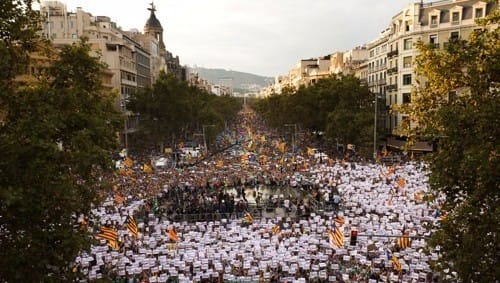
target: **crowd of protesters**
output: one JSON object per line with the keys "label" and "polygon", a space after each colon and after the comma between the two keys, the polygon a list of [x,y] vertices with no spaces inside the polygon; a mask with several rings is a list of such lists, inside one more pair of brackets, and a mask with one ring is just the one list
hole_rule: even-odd
{"label": "crowd of protesters", "polygon": [[[83,280],[93,280],[106,277],[118,282],[402,282],[431,282],[435,279],[429,266],[438,256],[435,251],[424,253],[425,239],[432,231],[430,225],[438,221],[441,213],[438,200],[427,200],[427,172],[422,163],[412,161],[391,166],[369,162],[346,160],[342,156],[316,157],[308,152],[309,143],[290,149],[283,148],[283,139],[274,133],[263,129],[261,121],[248,110],[240,116],[236,129],[226,131],[218,137],[219,147],[225,149],[194,165],[181,168],[165,168],[148,171],[143,168],[144,158],[134,156],[130,172],[117,176],[115,189],[103,205],[93,211],[91,232],[98,233],[101,226],[116,228],[119,247],[111,247],[104,238],[94,245],[89,253],[82,253],[76,260],[76,265],[86,276]],[[309,210],[302,218],[277,215],[265,218],[253,213],[251,221],[244,217],[249,210],[249,204],[268,200],[296,211]],[[211,221],[175,221],[174,215],[219,213],[225,216]],[[416,237],[404,247],[395,243],[393,237],[404,233]],[[333,245],[328,233],[335,230],[342,231],[342,244]],[[137,220],[137,234],[132,233],[125,224],[128,216]],[[355,245],[349,245],[349,234],[355,228],[361,235]],[[314,202],[333,205],[317,212],[308,207]],[[344,220],[341,224],[334,222],[339,216]],[[170,235],[173,228],[178,238]]]}

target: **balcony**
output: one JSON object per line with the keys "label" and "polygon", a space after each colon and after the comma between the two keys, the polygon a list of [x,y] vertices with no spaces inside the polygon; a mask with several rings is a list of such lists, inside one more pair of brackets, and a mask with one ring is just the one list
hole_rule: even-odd
{"label": "balcony", "polygon": [[394,49],[396,50],[393,50],[387,53],[387,57],[390,58],[391,58],[398,55],[398,49]]}
{"label": "balcony", "polygon": [[390,75],[398,72],[398,68],[396,67],[391,67],[393,68],[389,68],[387,71],[387,74]]}
{"label": "balcony", "polygon": [[393,91],[397,90],[398,86],[397,84],[390,84],[392,85],[387,85],[386,87],[386,91]]}

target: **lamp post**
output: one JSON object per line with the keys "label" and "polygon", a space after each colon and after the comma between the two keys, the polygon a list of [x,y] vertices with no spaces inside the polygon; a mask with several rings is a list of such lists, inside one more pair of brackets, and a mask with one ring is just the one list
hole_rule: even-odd
{"label": "lamp post", "polygon": [[216,126],[212,124],[210,125],[202,125],[202,132],[204,144],[204,150],[205,154],[206,154],[208,150],[207,149],[206,137],[205,132],[205,128],[208,127],[214,127]]}
{"label": "lamp post", "polygon": [[296,141],[297,125],[298,124],[285,124],[286,127],[292,127],[294,128],[294,132],[292,138],[292,153],[294,153],[295,149]]}
{"label": "lamp post", "polygon": [[[373,153],[374,163],[377,158],[377,148],[376,144],[377,134],[377,111],[378,113],[377,106],[379,104],[377,104],[379,93],[377,92],[375,94],[374,113],[374,123],[373,142]],[[378,91],[378,86],[377,84],[377,89],[376,91]]]}

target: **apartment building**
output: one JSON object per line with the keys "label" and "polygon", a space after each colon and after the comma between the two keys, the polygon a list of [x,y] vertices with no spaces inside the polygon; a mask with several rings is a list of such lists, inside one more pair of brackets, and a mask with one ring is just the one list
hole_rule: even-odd
{"label": "apartment building", "polygon": [[350,74],[355,73],[355,72],[358,68],[368,60],[369,56],[369,51],[366,46],[359,46],[344,52],[343,51],[342,62],[342,73],[346,74]]}
{"label": "apartment building", "polygon": [[[459,39],[467,39],[471,33],[477,26],[475,20],[485,16],[498,7],[496,3],[477,0],[445,0],[429,3],[422,2],[409,4],[400,12],[393,16],[387,28],[373,41],[369,45],[370,54],[369,59],[369,65],[368,83],[372,92],[383,94],[385,98],[387,110],[387,118],[385,122],[385,126],[388,134],[387,145],[399,149],[404,142],[400,139],[403,133],[398,129],[404,119],[408,118],[406,114],[388,110],[395,106],[411,102],[412,88],[416,82],[414,67],[414,61],[419,51],[414,47],[417,40],[428,44],[432,44],[437,48],[443,48],[450,40]],[[421,144],[415,146],[415,150],[433,150],[429,145]]]}

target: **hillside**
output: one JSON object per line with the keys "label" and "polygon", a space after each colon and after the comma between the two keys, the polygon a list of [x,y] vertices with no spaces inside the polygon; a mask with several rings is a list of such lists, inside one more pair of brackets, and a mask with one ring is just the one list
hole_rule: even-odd
{"label": "hillside", "polygon": [[190,67],[191,72],[198,73],[201,78],[205,79],[213,84],[220,85],[231,85],[235,93],[255,92],[264,87],[274,82],[274,78],[261,76],[249,73],[222,69],[211,69],[199,67],[195,66],[196,67]]}

